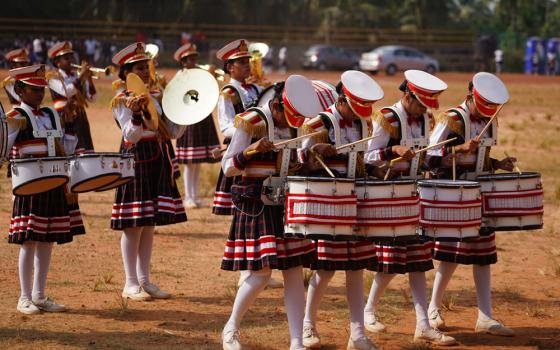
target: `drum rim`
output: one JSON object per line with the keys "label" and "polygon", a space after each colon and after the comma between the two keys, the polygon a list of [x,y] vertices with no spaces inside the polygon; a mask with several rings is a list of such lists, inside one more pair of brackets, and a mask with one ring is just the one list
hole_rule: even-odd
{"label": "drum rim", "polygon": [[85,153],[73,156],[75,157],[73,158],[89,158],[101,156],[115,157],[120,158],[124,155],[123,154],[116,152],[98,152],[94,153]]}
{"label": "drum rim", "polygon": [[[42,177],[38,179],[36,178],[25,182],[21,184],[20,184],[14,188],[12,188],[12,193],[17,196],[30,196],[39,194],[47,192],[55,189],[59,187],[64,186],[70,181],[70,177],[66,175],[58,174],[60,175],[53,175]],[[35,181],[40,180],[50,179],[54,179],[55,178],[62,178],[66,180],[63,184],[59,185],[48,190],[39,192],[32,194],[16,194],[15,192],[23,186],[27,185]]]}
{"label": "drum rim", "polygon": [[520,178],[524,179],[533,178],[538,178],[542,175],[538,172],[521,172],[521,174],[517,172],[508,172],[506,173],[502,173],[482,175],[477,176],[476,179],[478,181],[503,181]]}
{"label": "drum rim", "polygon": [[35,161],[40,160],[45,161],[60,161],[64,160],[68,161],[71,157],[61,156],[57,156],[53,157],[39,157],[21,158],[9,159],[10,163],[22,163]]}
{"label": "drum rim", "polygon": [[443,188],[480,188],[480,183],[476,181],[472,181],[464,180],[455,181],[448,179],[432,179],[428,180],[418,180],[418,187],[423,187],[432,188],[436,187]]}
{"label": "drum rim", "polygon": [[[105,186],[101,187],[99,189],[93,190],[96,192],[101,192],[114,189],[121,186],[126,184],[134,179],[135,176],[129,176],[125,177],[122,177],[116,180]],[[116,184],[121,181],[123,180],[127,180],[126,181],[119,184]]]}
{"label": "drum rim", "polygon": [[326,177],[298,176],[288,176],[287,178],[287,182],[293,181],[294,182],[301,182],[306,181],[309,179],[316,182],[335,182],[354,183],[356,179],[346,178],[336,178]]}
{"label": "drum rim", "polygon": [[96,189],[93,189],[85,191],[77,191],[73,190],[78,186],[83,184],[88,181],[102,177],[108,176],[111,175],[120,175],[117,179],[110,182],[109,183],[99,187],[100,188],[102,188],[118,180],[123,176],[120,172],[113,172],[111,173],[106,173],[98,175],[84,179],[77,183],[71,185],[70,191],[74,193],[84,193],[89,192],[96,191]]}
{"label": "drum rim", "polygon": [[407,184],[413,184],[417,182],[417,180],[413,179],[394,179],[390,180],[374,179],[369,179],[365,180],[362,178],[358,178],[360,179],[355,179],[356,185],[356,186],[361,185],[367,185],[371,184],[380,185],[387,185],[392,183]]}

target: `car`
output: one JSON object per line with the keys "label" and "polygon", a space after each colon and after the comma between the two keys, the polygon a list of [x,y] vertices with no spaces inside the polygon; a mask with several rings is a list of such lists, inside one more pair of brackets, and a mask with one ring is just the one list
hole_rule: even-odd
{"label": "car", "polygon": [[347,49],[340,47],[328,45],[315,45],[310,47],[304,53],[301,63],[303,69],[317,69],[323,71],[329,69],[337,69],[341,70],[354,69],[359,69],[359,55]]}
{"label": "car", "polygon": [[393,75],[398,71],[402,71],[410,69],[414,69],[423,70],[431,74],[433,74],[439,71],[439,62],[435,59],[413,48],[403,46],[391,45],[389,46],[381,46],[371,51],[362,54],[359,64],[361,70],[375,74],[381,71],[385,71],[387,75]]}

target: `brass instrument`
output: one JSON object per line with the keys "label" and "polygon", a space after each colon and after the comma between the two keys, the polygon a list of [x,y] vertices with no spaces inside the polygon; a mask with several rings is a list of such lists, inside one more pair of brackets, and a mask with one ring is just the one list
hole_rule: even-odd
{"label": "brass instrument", "polygon": [[[213,73],[215,78],[220,82],[222,82],[225,80],[225,76],[226,74],[224,70],[217,68],[215,68]],[[211,65],[209,64],[202,65],[198,64],[196,64],[196,67],[207,71],[210,71]]]}
{"label": "brass instrument", "polygon": [[126,78],[126,84],[127,90],[131,91],[135,97],[143,94],[148,96],[146,109],[149,114],[151,118],[149,119],[144,119],[145,124],[150,130],[154,131],[158,131],[159,121],[159,115],[152,99],[148,88],[139,76],[134,73],[129,73]]}
{"label": "brass instrument", "polygon": [[250,60],[251,76],[255,78],[255,83],[262,84],[264,77],[263,66],[262,61],[263,57],[267,54],[269,50],[269,46],[264,43],[260,43],[251,43],[248,49],[251,56]]}
{"label": "brass instrument", "polygon": [[[89,70],[93,73],[92,78],[95,79],[99,79],[99,75],[103,74],[107,77],[110,77],[117,74],[117,69],[115,66],[109,65],[108,67],[103,68],[89,67],[91,68]],[[71,64],[71,66],[80,70],[82,69],[82,66],[77,64]]]}

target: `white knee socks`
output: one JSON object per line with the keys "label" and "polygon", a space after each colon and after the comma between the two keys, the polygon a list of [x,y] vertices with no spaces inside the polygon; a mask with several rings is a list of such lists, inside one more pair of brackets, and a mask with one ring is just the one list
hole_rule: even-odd
{"label": "white knee socks", "polygon": [[491,274],[490,265],[473,265],[473,276],[475,284],[477,296],[478,306],[478,318],[481,320],[488,320],[493,318],[492,313],[491,288]]}
{"label": "white knee socks", "polygon": [[347,300],[349,309],[350,327],[350,337],[355,340],[365,337],[364,324],[364,301],[363,270],[355,270],[357,271],[346,270],[346,286]]}
{"label": "white knee socks", "polygon": [[121,248],[126,280],[125,285],[125,289],[136,289],[140,287],[137,274],[137,265],[138,253],[142,230],[142,227],[134,227],[125,229],[121,237]]}
{"label": "white knee socks", "polygon": [[433,286],[432,295],[429,307],[429,310],[432,310],[441,308],[442,304],[443,297],[450,280],[458,265],[457,263],[446,262],[442,261],[439,266],[436,273]]}
{"label": "white knee socks", "polygon": [[20,300],[32,300],[32,286],[33,268],[33,264],[36,246],[37,242],[33,241],[27,241],[21,245],[20,249],[18,266],[20,283],[20,287],[21,291]]}
{"label": "white knee socks", "polygon": [[226,330],[235,329],[239,329],[241,320],[258,295],[266,286],[271,276],[271,269],[265,269],[258,271],[250,271],[249,275],[242,283],[238,290],[232,310],[232,313],[224,328]]}
{"label": "white knee socks", "polygon": [[305,315],[304,324],[306,325],[315,326],[316,322],[317,314],[318,310],[321,300],[325,293],[329,283],[332,278],[333,278],[335,271],[316,270],[313,274],[309,282],[306,305],[305,310]]}
{"label": "white knee socks", "polygon": [[389,274],[378,272],[375,277],[374,281],[372,285],[364,311],[370,313],[375,313],[377,310],[377,306],[380,299],[383,294],[384,290],[386,289],[390,282],[395,276],[395,274]]}
{"label": "white knee socks", "polygon": [[34,268],[34,282],[32,296],[34,300],[39,299],[45,298],[45,292],[47,277],[49,269],[52,254],[53,242],[37,242],[35,251]]}
{"label": "white knee socks", "polygon": [[200,171],[200,163],[193,163],[191,164],[184,164],[184,178],[185,196],[185,200],[190,200],[196,202],[198,199],[199,175]]}
{"label": "white knee socks", "polygon": [[303,348],[302,337],[302,328],[304,316],[305,300],[305,291],[304,287],[302,267],[299,266],[282,271],[284,282],[284,300],[291,340],[291,348]]}
{"label": "white knee socks", "polygon": [[138,282],[142,285],[150,283],[149,276],[154,234],[155,230],[155,226],[147,226],[143,227],[139,244],[137,262],[136,267]]}
{"label": "white knee socks", "polygon": [[430,329],[429,321],[428,320],[426,294],[426,278],[424,272],[409,272],[409,282],[411,289],[416,316],[416,328],[426,331]]}

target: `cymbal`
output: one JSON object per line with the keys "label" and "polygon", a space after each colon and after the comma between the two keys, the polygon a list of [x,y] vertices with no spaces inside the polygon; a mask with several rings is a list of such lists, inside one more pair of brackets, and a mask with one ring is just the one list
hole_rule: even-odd
{"label": "cymbal", "polygon": [[159,122],[159,116],[156,108],[152,98],[148,89],[146,85],[140,77],[134,73],[128,73],[126,79],[126,83],[127,89],[137,95],[145,94],[149,97],[148,102],[147,109],[152,119],[144,119],[146,126],[153,131],[157,131]]}
{"label": "cymbal", "polygon": [[214,77],[208,71],[196,68],[179,71],[167,85],[163,94],[162,107],[167,118],[173,122],[180,125],[192,125],[201,121],[211,114],[217,104],[219,95],[219,88],[218,83]]}

